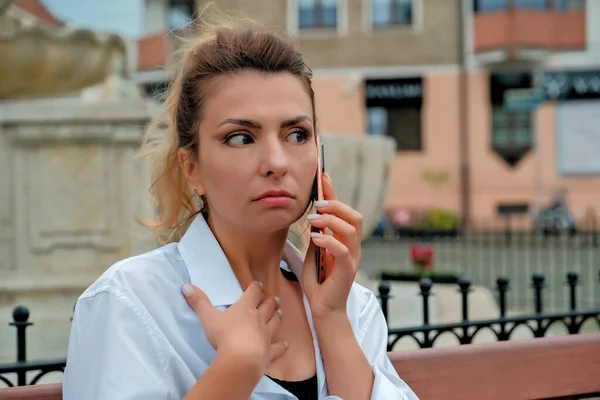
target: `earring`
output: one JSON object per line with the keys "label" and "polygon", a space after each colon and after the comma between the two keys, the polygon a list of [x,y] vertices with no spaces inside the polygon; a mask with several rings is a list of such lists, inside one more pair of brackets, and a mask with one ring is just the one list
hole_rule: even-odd
{"label": "earring", "polygon": [[199,194],[196,188],[193,189],[197,197],[197,199],[199,210],[200,212],[204,212],[206,208],[206,203],[205,198],[204,196]]}

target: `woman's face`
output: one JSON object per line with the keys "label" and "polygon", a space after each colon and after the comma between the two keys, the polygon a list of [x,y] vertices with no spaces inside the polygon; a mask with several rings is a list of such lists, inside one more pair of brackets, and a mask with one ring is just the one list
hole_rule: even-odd
{"label": "woman's face", "polygon": [[287,228],[305,212],[310,200],[311,191],[317,168],[317,150],[315,142],[311,99],[301,79],[289,73],[266,74],[252,71],[212,79],[207,87],[202,121],[199,126],[199,153],[190,177],[193,185],[208,199],[211,218],[218,218],[245,229],[271,232]]}

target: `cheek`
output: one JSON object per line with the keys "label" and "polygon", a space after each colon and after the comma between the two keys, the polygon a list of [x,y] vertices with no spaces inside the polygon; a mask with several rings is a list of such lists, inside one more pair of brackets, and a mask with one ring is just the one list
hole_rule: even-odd
{"label": "cheek", "polygon": [[305,192],[308,198],[310,195],[316,174],[317,166],[316,157],[316,153],[314,156],[308,157],[303,160],[299,169],[298,181],[304,194]]}
{"label": "cheek", "polygon": [[201,163],[200,174],[205,190],[206,194],[213,202],[222,200],[235,195],[232,191],[242,186],[240,180],[240,174],[235,169],[234,163],[224,161],[223,158],[209,156],[205,157]]}

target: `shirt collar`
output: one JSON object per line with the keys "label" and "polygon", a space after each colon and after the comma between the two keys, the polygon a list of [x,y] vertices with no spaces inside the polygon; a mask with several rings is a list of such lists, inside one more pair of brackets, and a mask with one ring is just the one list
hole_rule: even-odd
{"label": "shirt collar", "polygon": [[[191,283],[198,287],[205,292],[211,302],[215,307],[228,306],[236,302],[243,293],[242,289],[233,272],[230,264],[222,249],[203,216],[199,214],[190,225],[178,244],[178,250],[188,270]],[[290,270],[301,280],[303,257],[300,251],[288,240],[284,248],[282,261],[286,263]]]}

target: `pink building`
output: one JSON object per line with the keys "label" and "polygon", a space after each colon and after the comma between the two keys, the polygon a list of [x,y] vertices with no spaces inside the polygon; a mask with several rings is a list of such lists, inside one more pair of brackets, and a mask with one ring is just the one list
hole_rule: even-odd
{"label": "pink building", "polygon": [[[388,208],[443,209],[469,216],[472,221],[497,218],[501,209],[529,211],[548,202],[558,193],[566,193],[570,208],[577,218],[584,219],[594,207],[600,214],[600,48],[592,44],[600,42],[600,0],[305,0],[258,1],[248,8],[237,0],[223,0],[218,3],[225,9],[241,9],[251,17],[287,31],[298,44],[314,71],[321,131],[358,135],[389,135],[396,139],[398,153],[390,173],[390,190],[387,200]],[[147,0],[149,35],[139,41],[137,79],[150,93],[169,80],[168,74],[160,69],[167,61],[173,44],[163,32],[169,27],[160,25],[173,10],[181,11],[181,1]],[[543,102],[534,110],[514,110],[507,108],[506,97],[527,95],[527,89],[539,88]]]}

